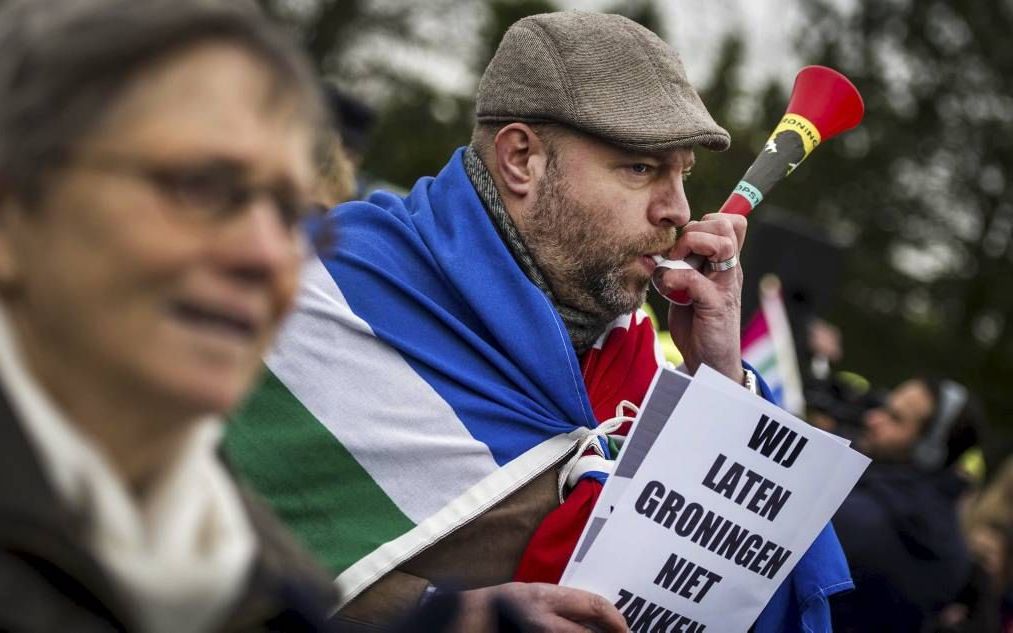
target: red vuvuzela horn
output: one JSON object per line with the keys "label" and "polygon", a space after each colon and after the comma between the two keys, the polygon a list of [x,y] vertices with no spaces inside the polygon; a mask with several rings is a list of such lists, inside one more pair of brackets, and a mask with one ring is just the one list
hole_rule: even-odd
{"label": "red vuvuzela horn", "polygon": [[[759,154],[719,211],[747,216],[781,180],[789,174],[821,143],[857,126],[861,122],[864,112],[864,104],[859,92],[845,76],[834,70],[821,66],[806,66],[798,72],[786,111]],[[692,255],[684,262],[655,257],[658,268],[690,268],[701,269],[705,262],[699,255]],[[691,301],[684,291],[665,295],[673,304],[688,305]]]}
{"label": "red vuvuzela horn", "polygon": [[793,171],[819,144],[859,125],[864,113],[864,104],[858,91],[845,76],[829,68],[821,66],[807,66],[797,74],[791,97],[784,116],[774,130],[760,153],[720,210],[722,212],[748,215],[777,183]]}

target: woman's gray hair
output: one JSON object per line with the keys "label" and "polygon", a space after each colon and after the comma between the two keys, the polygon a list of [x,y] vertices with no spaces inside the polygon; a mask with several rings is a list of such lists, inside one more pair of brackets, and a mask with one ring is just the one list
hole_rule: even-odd
{"label": "woman's gray hair", "polygon": [[308,124],[321,127],[325,118],[317,81],[309,63],[287,34],[271,23],[250,0],[9,0],[0,11],[0,192],[8,191],[30,200],[38,194],[46,172],[70,158],[76,143],[100,123],[104,114],[138,73],[165,55],[199,43],[221,40],[236,43],[263,61],[273,77],[272,98],[294,98],[301,105]]}

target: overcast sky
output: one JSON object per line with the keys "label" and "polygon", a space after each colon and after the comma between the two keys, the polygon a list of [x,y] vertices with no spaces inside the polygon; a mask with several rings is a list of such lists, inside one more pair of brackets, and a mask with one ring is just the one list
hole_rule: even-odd
{"label": "overcast sky", "polygon": [[[799,0],[656,0],[662,12],[668,39],[682,56],[691,80],[698,85],[707,85],[721,39],[733,29],[747,34],[744,86],[747,90],[764,85],[773,78],[790,88],[796,70],[806,64],[793,53],[793,42],[803,23]],[[399,71],[425,78],[442,90],[466,96],[474,93],[476,78],[467,63],[480,19],[473,4],[464,2],[451,11],[431,18],[433,24],[417,25],[431,34],[436,47],[414,48],[379,41],[363,49],[363,55],[387,58]],[[558,7],[565,9],[598,10],[615,5],[615,0],[555,0]],[[849,4],[852,0],[836,0]]]}
{"label": "overcast sky", "polygon": [[[786,85],[790,85],[796,71],[801,65],[793,52],[793,40],[802,22],[801,11],[796,0],[662,0],[656,3],[661,8],[669,41],[682,56],[691,80],[695,83],[709,82],[715,54],[725,34],[732,30],[746,33],[746,72],[743,78],[747,88],[755,88],[771,78],[778,78]],[[564,0],[558,3],[566,8],[587,9],[600,9],[613,3],[599,0]]]}

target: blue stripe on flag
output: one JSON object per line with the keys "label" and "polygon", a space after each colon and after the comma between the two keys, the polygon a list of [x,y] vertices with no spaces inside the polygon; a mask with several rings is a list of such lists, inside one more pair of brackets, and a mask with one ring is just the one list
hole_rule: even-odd
{"label": "blue stripe on flag", "polygon": [[545,440],[581,426],[593,428],[595,423],[577,359],[561,320],[546,296],[526,278],[501,240],[462,167],[460,151],[437,178],[420,181],[405,200],[388,194],[373,196],[370,201],[341,205],[329,219],[338,237],[321,257],[354,313],[367,322],[376,337],[396,348],[404,359],[452,408],[474,438],[486,444],[497,463],[503,465]]}

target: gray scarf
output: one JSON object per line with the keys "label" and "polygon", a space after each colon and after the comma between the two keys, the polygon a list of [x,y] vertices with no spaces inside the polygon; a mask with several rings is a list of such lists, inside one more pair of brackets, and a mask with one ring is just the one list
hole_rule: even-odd
{"label": "gray scarf", "polygon": [[572,345],[578,355],[588,350],[604,331],[611,319],[607,319],[560,303],[533,258],[517,228],[508,213],[496,187],[492,176],[475,150],[469,146],[464,153],[464,168],[484,206],[508,249],[521,269],[532,282],[547,295],[560,315],[568,332]]}

